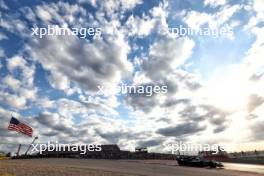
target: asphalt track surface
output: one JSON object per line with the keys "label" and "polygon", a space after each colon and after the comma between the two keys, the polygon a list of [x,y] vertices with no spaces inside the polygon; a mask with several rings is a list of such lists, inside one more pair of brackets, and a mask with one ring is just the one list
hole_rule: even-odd
{"label": "asphalt track surface", "polygon": [[264,174],[252,172],[239,171],[235,170],[223,169],[194,168],[190,167],[184,167],[178,166],[176,161],[156,160],[105,160],[83,159],[63,159],[30,159],[8,160],[0,160],[0,176],[67,176],[259,176]]}

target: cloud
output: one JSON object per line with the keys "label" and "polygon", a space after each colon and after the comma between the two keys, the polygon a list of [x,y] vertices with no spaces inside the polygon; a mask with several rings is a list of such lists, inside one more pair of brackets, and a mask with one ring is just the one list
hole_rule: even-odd
{"label": "cloud", "polygon": [[0,57],[5,57],[5,53],[3,49],[0,48]]}
{"label": "cloud", "polygon": [[253,5],[254,10],[258,12],[263,12],[264,10],[264,2],[261,0],[254,0]]}
{"label": "cloud", "polygon": [[126,23],[128,30],[127,32],[129,36],[131,36],[135,35],[139,37],[145,37],[149,35],[154,28],[155,22],[155,20],[147,16],[142,18],[135,16],[130,16]]}
{"label": "cloud", "polygon": [[38,17],[39,18],[44,21],[47,22],[51,20],[52,18],[51,14],[47,11],[49,9],[45,9],[40,6],[37,6],[36,9],[36,13]]}
{"label": "cloud", "polygon": [[128,139],[132,140],[136,138],[138,137],[131,131],[131,132],[120,130],[121,131],[105,132],[101,132],[100,130],[96,130],[98,135],[107,141],[107,143],[118,143],[123,139],[128,140]]}
{"label": "cloud", "polygon": [[[148,83],[156,85],[163,85],[167,86],[167,93],[163,94],[156,94],[150,97],[142,96],[129,95],[126,99],[128,104],[130,104],[134,109],[138,110],[142,110],[147,113],[151,112],[155,107],[162,106],[167,102],[171,102],[170,98],[171,100],[178,93],[179,89],[186,88],[191,91],[194,91],[200,87],[200,85],[193,75],[187,72],[181,71],[178,68],[184,64],[190,56],[194,47],[194,41],[188,38],[176,38],[178,39],[162,36],[159,39],[155,40],[153,44],[150,47],[148,55],[148,59],[143,59],[141,67],[142,67],[142,71],[135,75],[134,80],[139,81],[140,79],[140,84]],[[140,78],[144,78],[143,80]],[[134,83],[137,84],[137,82]]]}
{"label": "cloud", "polygon": [[0,8],[5,10],[9,10],[9,9],[4,0],[0,0]]}
{"label": "cloud", "polygon": [[[171,71],[170,73],[162,75],[158,75],[161,77],[154,79],[158,81],[152,81],[152,83],[150,84],[157,85],[163,85],[167,86],[167,92],[165,93],[154,94],[151,96],[146,96],[128,95],[126,98],[126,102],[130,105],[136,110],[142,110],[147,113],[148,113],[159,107],[164,110],[164,109],[171,108],[170,111],[171,110],[176,106],[180,104],[184,104],[184,106],[186,106],[191,103],[192,100],[188,98],[201,87],[200,83],[198,81],[195,77],[195,76],[187,72],[179,70],[174,70],[176,71]],[[195,88],[191,85],[198,85]]]}
{"label": "cloud", "polygon": [[109,41],[111,40],[96,40],[92,43],[85,41],[73,36],[53,37],[55,36],[50,37],[46,36],[45,38],[33,41],[28,47],[31,55],[39,61],[47,71],[51,72],[52,81],[56,87],[57,88],[65,89],[69,88],[69,83],[70,81],[89,91],[98,91],[98,86],[105,86],[115,84],[119,82],[123,75],[128,74],[132,68],[131,63],[127,61],[128,47],[125,41],[121,40]]}
{"label": "cloud", "polygon": [[20,88],[21,84],[21,82],[17,79],[13,78],[11,75],[7,75],[3,80],[4,83],[12,89],[16,91],[17,90]]}
{"label": "cloud", "polygon": [[28,88],[32,88],[33,86],[34,77],[35,71],[35,67],[34,63],[30,63],[24,58],[18,55],[16,55],[14,56],[8,60],[8,64],[7,66],[8,70],[12,73],[18,70],[22,71],[21,72],[21,77],[20,79],[22,83],[23,81],[24,86]]}
{"label": "cloud", "polygon": [[193,11],[189,11],[184,18],[184,22],[190,27],[194,29],[198,29],[204,25],[207,24],[210,28],[215,29],[219,28],[230,20],[234,14],[238,12],[242,7],[242,5],[235,4],[237,5],[226,5],[222,6],[218,12],[216,13],[211,14],[204,12]]}
{"label": "cloud", "polygon": [[5,15],[1,16],[0,15],[1,19],[0,27],[4,29],[10,33],[17,35],[15,36],[20,38],[28,36],[28,35],[30,32],[30,31],[27,27],[27,26],[26,22],[12,15],[8,16],[10,15],[3,14]]}
{"label": "cloud", "polygon": [[46,136],[51,137],[60,135],[59,134],[59,132],[57,131],[49,130],[51,131],[44,132],[43,135]]}
{"label": "cloud", "polygon": [[253,9],[256,13],[250,17],[248,24],[244,27],[246,29],[251,28],[260,24],[261,24],[262,21],[263,23],[264,17],[264,5],[263,1],[259,0],[254,0],[253,3],[252,2],[248,8],[248,11],[253,11]]}
{"label": "cloud", "polygon": [[143,68],[146,73],[147,76],[154,80],[158,80],[164,76],[170,73],[179,66],[183,64],[191,54],[194,46],[194,42],[191,39],[187,38],[179,38],[177,39],[167,38],[166,37],[156,41],[155,43],[150,46],[149,57],[149,59],[143,61]]}
{"label": "cloud", "polygon": [[[136,93],[128,93],[126,99],[126,101],[130,106],[131,104],[134,109],[139,109],[144,111],[145,112],[150,112],[152,108],[159,104],[159,97],[158,93],[153,92],[148,90],[154,90],[154,87],[157,86],[162,86],[152,83],[147,83],[145,84],[135,85],[138,86],[144,87],[144,94]],[[149,89],[150,88],[152,89]]]}
{"label": "cloud", "polygon": [[26,106],[26,99],[24,97],[20,97],[16,95],[8,94],[10,93],[0,92],[0,100],[6,104],[12,107],[12,109],[24,109]]}
{"label": "cloud", "polygon": [[48,80],[51,86],[56,89],[63,90],[66,92],[68,92],[70,89],[70,81],[66,76],[59,72],[54,72],[46,78],[48,79]]}
{"label": "cloud", "polygon": [[[71,135],[74,133],[74,129],[72,125],[72,123],[69,118],[62,116],[58,115],[60,114],[45,112],[41,112],[35,119],[41,124],[49,128],[50,128],[55,131],[66,134]],[[47,134],[46,132],[45,134]]]}
{"label": "cloud", "polygon": [[[29,8],[25,8],[21,11],[25,13],[25,14],[28,19],[33,20],[34,20],[35,25],[38,25],[41,21],[41,23],[46,25],[50,24],[54,24],[55,21],[58,25],[66,27],[69,25],[72,25],[77,26],[79,23],[77,18],[81,19],[85,18],[89,19],[89,17],[85,15],[87,14],[86,10],[83,7],[78,4],[71,4],[67,2],[62,2],[60,1],[56,3],[42,3],[41,5],[37,5],[33,10]],[[40,19],[38,20],[36,22],[36,19]],[[83,23],[87,23],[85,22],[83,21]]]}
{"label": "cloud", "polygon": [[253,111],[264,102],[264,98],[255,94],[253,94],[249,96],[248,106],[247,109],[250,114],[252,111]]}
{"label": "cloud", "polygon": [[[3,85],[0,88],[1,100],[12,108],[25,109],[28,105],[36,100],[37,96],[37,88],[34,87],[34,82],[35,66],[33,63],[29,63],[22,57],[18,55],[16,55],[13,57],[8,59],[7,66],[7,68],[10,73],[2,78],[0,81]],[[5,91],[8,90],[10,91]]]}
{"label": "cloud", "polygon": [[175,106],[179,104],[189,104],[191,100],[189,99],[170,99],[166,101],[163,106],[166,107],[170,107]]}
{"label": "cloud", "polygon": [[126,99],[128,104],[132,106],[135,110],[142,110],[147,113],[151,111],[153,108],[154,107],[158,105],[159,104],[158,102],[158,98],[154,97],[155,96],[148,97],[141,95],[135,96],[137,95],[129,95],[127,99]]}
{"label": "cloud", "polygon": [[1,33],[0,34],[0,41],[3,40],[8,39],[8,38],[5,34]]}
{"label": "cloud", "polygon": [[260,74],[253,74],[250,78],[251,81],[258,81],[263,77],[264,73],[264,72]]}
{"label": "cloud", "polygon": [[128,10],[132,10],[135,6],[142,3],[142,0],[127,0],[102,0],[104,1],[100,1],[100,6],[99,8],[106,13],[106,14],[111,15],[118,10],[121,11],[118,13],[121,13]]}
{"label": "cloud", "polygon": [[254,124],[254,125],[251,126],[252,132],[253,141],[254,140],[258,140],[262,141],[264,138],[264,134],[263,130],[264,126],[264,122],[263,121],[259,121],[259,122]]}
{"label": "cloud", "polygon": [[156,132],[164,136],[168,136],[179,137],[191,135],[195,134],[206,129],[206,128],[207,127],[198,125],[198,123],[194,123],[190,122],[191,123],[186,122],[173,127],[161,128]]}
{"label": "cloud", "polygon": [[56,107],[58,112],[59,113],[64,116],[69,116],[68,118],[72,117],[71,116],[71,114],[78,114],[97,113],[106,114],[109,116],[114,115],[117,113],[110,107],[112,106],[108,106],[108,104],[104,102],[100,103],[92,102],[86,102],[76,101],[64,98],[56,100],[57,101],[52,104],[55,104]]}
{"label": "cloud", "polygon": [[187,106],[181,111],[179,113],[184,119],[188,119],[189,121],[193,120],[191,121],[196,121],[198,122],[204,120],[204,118],[203,114],[200,114],[197,109],[199,108],[197,106],[189,105]]}
{"label": "cloud", "polygon": [[10,114],[11,116],[11,111],[6,110],[0,107],[0,122],[1,120],[0,129],[0,134],[1,138],[3,136],[12,136],[14,135],[7,130],[9,122],[11,117]]}
{"label": "cloud", "polygon": [[143,141],[139,141],[137,145],[139,146],[137,147],[149,147],[147,148],[151,147],[158,146],[162,144],[164,140],[159,138],[157,139],[152,139]]}
{"label": "cloud", "polygon": [[204,3],[205,7],[206,6],[216,7],[224,5],[227,3],[226,0],[205,0]]}
{"label": "cloud", "polygon": [[215,133],[219,133],[224,131],[227,127],[228,126],[222,125],[221,126],[217,126],[213,131]]}

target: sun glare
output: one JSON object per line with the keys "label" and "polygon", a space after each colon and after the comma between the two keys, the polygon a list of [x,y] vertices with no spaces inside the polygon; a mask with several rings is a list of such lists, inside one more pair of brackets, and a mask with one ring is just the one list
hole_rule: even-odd
{"label": "sun glare", "polygon": [[226,80],[222,81],[219,81],[212,83],[208,86],[207,93],[209,94],[208,101],[217,107],[224,109],[224,110],[233,111],[245,110],[246,109],[248,93],[248,90],[245,84],[242,82],[234,80]]}

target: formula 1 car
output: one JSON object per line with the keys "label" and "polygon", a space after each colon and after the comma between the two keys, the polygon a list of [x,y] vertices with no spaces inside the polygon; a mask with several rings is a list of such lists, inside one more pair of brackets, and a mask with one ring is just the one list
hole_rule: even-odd
{"label": "formula 1 car", "polygon": [[179,166],[183,166],[198,167],[206,167],[215,168],[220,167],[218,168],[224,167],[222,163],[220,162],[219,162],[212,160],[206,160],[198,157],[188,156],[180,156],[177,158],[178,164]]}

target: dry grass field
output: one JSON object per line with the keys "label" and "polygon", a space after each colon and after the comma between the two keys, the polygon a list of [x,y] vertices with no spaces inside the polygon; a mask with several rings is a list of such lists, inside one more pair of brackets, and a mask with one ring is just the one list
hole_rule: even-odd
{"label": "dry grass field", "polygon": [[197,168],[183,167],[177,166],[177,162],[173,161],[169,161],[137,160],[99,160],[77,159],[22,159],[18,160],[0,160],[0,176],[177,176],[244,176],[254,176],[261,175],[255,173],[235,171],[222,169],[215,169]]}

